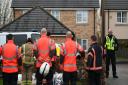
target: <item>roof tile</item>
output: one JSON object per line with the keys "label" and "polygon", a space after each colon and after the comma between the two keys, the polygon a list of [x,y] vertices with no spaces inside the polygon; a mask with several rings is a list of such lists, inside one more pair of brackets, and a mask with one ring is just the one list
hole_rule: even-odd
{"label": "roof tile", "polygon": [[99,0],[12,0],[12,7],[17,8],[25,8],[23,7],[28,8],[29,8],[37,6],[40,6],[46,8],[98,8],[99,6]]}
{"label": "roof tile", "polygon": [[40,31],[42,27],[46,27],[49,32],[51,32],[51,34],[65,34],[69,29],[59,21],[57,20],[46,11],[42,8],[40,7],[36,7],[32,9],[26,13],[22,16],[13,21],[6,25],[1,28],[0,31],[9,32],[33,32],[31,31],[35,30],[39,32]]}

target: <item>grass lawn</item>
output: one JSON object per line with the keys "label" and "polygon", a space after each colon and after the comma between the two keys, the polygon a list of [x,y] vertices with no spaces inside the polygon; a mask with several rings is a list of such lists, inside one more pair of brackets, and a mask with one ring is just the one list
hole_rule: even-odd
{"label": "grass lawn", "polygon": [[[84,83],[86,83],[83,79],[82,81],[79,81],[78,80],[77,85],[88,85]],[[0,81],[0,85],[3,85],[3,82],[1,78]]]}
{"label": "grass lawn", "polygon": [[1,78],[0,81],[0,85],[3,85],[3,82]]}

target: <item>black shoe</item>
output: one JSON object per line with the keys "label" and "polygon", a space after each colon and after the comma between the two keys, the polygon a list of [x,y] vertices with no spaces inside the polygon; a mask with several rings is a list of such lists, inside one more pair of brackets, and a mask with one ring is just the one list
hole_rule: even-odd
{"label": "black shoe", "polygon": [[118,78],[118,76],[116,75],[114,76],[112,77],[114,78]]}

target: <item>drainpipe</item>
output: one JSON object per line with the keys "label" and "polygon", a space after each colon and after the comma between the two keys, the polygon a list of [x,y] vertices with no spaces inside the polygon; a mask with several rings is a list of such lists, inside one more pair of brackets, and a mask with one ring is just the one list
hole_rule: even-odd
{"label": "drainpipe", "polygon": [[101,9],[102,21],[102,44],[104,47],[103,43],[104,45],[103,41],[104,43],[105,33],[105,18],[104,5],[104,0],[101,0]]}
{"label": "drainpipe", "polygon": [[109,28],[109,8],[108,10],[108,30]]}
{"label": "drainpipe", "polygon": [[94,9],[94,36],[95,34],[95,7]]}

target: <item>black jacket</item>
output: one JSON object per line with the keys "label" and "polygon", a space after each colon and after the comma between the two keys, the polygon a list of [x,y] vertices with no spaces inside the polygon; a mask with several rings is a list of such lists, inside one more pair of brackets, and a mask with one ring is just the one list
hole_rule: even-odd
{"label": "black jacket", "polygon": [[[88,51],[87,65],[88,68],[93,68],[94,66],[94,60],[95,62],[95,68],[102,67],[102,62],[103,54],[102,50],[103,51],[101,46],[96,43],[95,43],[91,45]],[[91,54],[93,55],[88,55]],[[95,53],[93,52],[95,51]],[[94,48],[94,51],[93,50]],[[94,55],[95,55],[96,56],[94,56]],[[94,58],[95,57],[95,60]]]}

